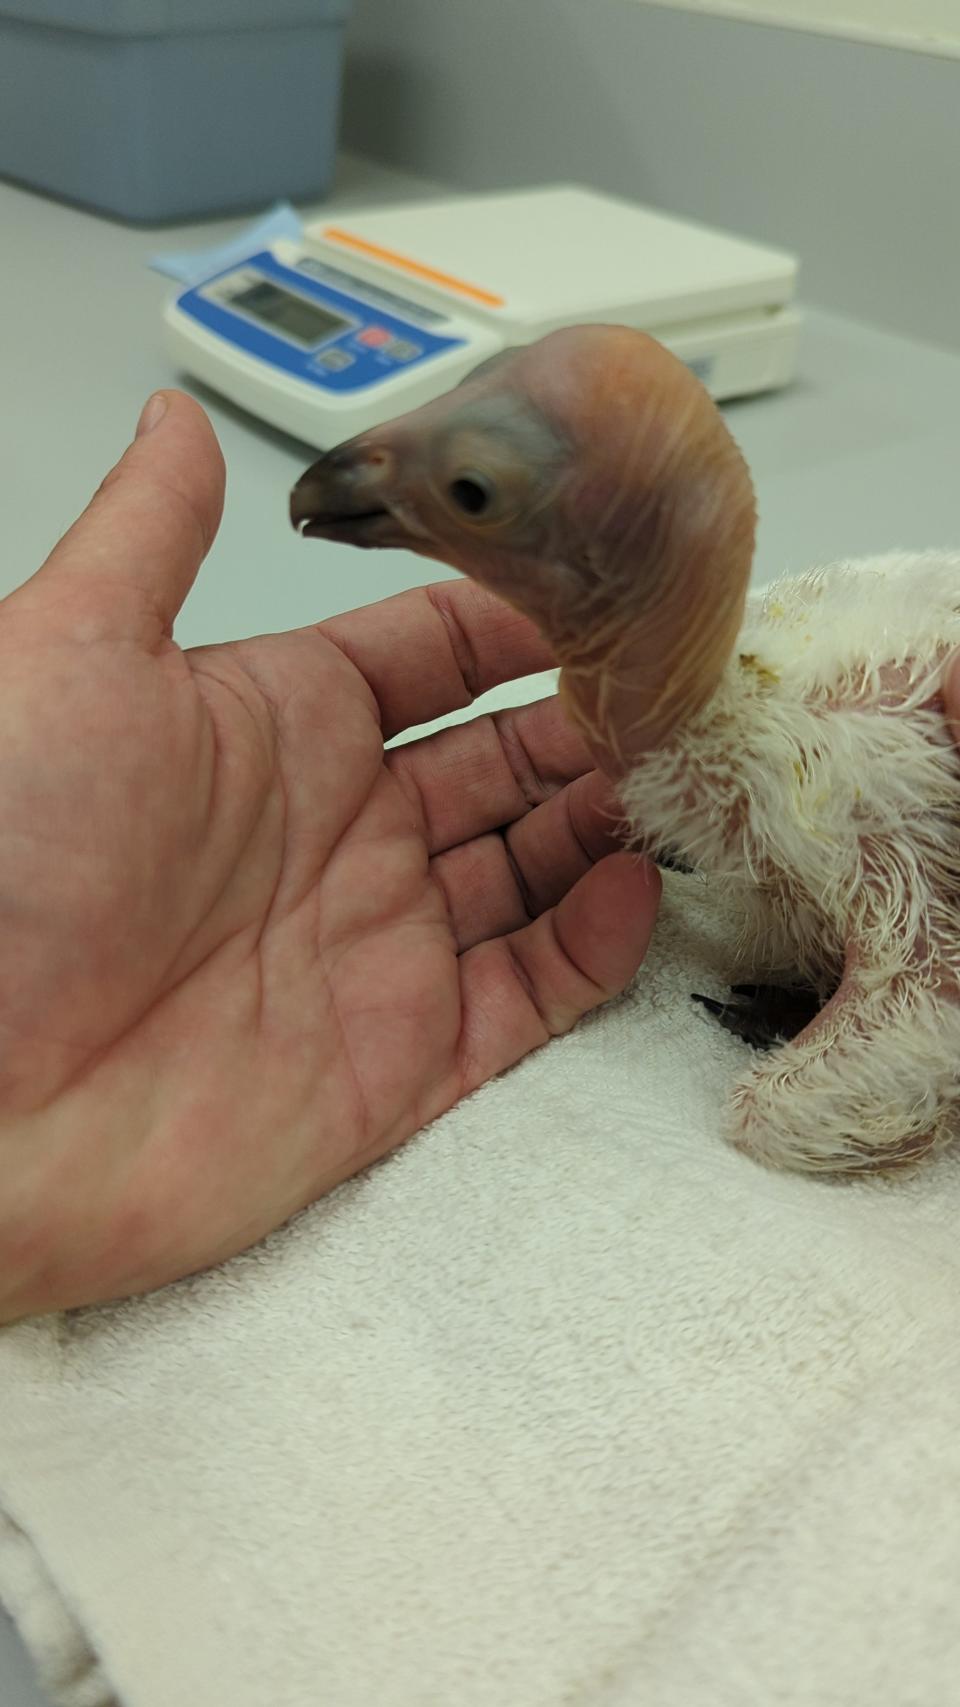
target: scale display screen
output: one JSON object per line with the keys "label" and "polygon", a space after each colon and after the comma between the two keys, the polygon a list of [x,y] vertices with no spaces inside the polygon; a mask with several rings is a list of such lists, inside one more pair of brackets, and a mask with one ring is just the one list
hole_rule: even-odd
{"label": "scale display screen", "polygon": [[243,311],[277,332],[305,346],[313,345],[349,327],[349,321],[265,279],[242,290],[230,298],[230,305]]}
{"label": "scale display screen", "polygon": [[352,275],[338,274],[336,283],[308,275],[299,265],[288,265],[266,249],[244,257],[224,272],[189,286],[167,308],[167,323],[190,330],[190,368],[201,378],[208,376],[197,366],[197,352],[211,354],[213,382],[236,400],[235,390],[226,389],[223,376],[242,374],[256,390],[256,411],[271,419],[270,397],[291,399],[290,378],[305,387],[298,432],[310,440],[318,401],[338,410],[323,431],[330,441],[349,436],[355,406],[358,430],[369,422],[371,394],[390,387],[381,418],[397,412],[388,399],[435,363],[470,365],[470,357],[491,354],[495,336],[482,328],[463,327],[453,317],[444,317],[444,334],[397,313],[402,299],[374,286],[384,305],[374,305],[344,288]]}

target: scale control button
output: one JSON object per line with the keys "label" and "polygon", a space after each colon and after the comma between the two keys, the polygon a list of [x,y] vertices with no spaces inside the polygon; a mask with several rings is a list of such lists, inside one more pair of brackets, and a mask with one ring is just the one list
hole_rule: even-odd
{"label": "scale control button", "polygon": [[313,365],[322,367],[334,372],[341,371],[354,364],[355,358],[352,354],[343,349],[335,347],[323,352],[314,359]]}
{"label": "scale control button", "polygon": [[395,339],[390,343],[387,353],[394,360],[400,362],[407,362],[422,354],[422,347],[414,342],[401,339]]}
{"label": "scale control button", "polygon": [[357,342],[369,347],[377,348],[390,344],[392,335],[386,327],[378,325],[370,325],[357,334]]}

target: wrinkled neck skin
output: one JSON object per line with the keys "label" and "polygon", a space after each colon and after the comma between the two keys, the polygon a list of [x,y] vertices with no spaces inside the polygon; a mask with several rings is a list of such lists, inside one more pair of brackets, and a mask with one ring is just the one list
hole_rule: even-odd
{"label": "wrinkled neck skin", "polygon": [[607,605],[603,626],[584,625],[580,635],[558,636],[557,653],[562,664],[561,695],[569,714],[582,730],[598,765],[615,779],[624,776],[648,753],[661,749],[710,703],[733,652],[742,621],[753,550],[753,509],[725,496],[724,484],[705,479],[672,492],[665,486],[650,514],[639,514],[637,528],[625,532],[616,565],[608,565],[605,579],[620,595]]}
{"label": "wrinkled neck skin", "polygon": [[[682,369],[676,397],[654,397],[644,417],[611,434],[609,415],[629,406],[615,402],[593,426],[598,441],[625,444],[628,448],[612,459],[588,459],[592,468],[566,497],[567,530],[551,565],[528,565],[507,580],[484,577],[495,590],[530,616],[547,636],[562,667],[561,695],[570,718],[581,728],[598,766],[618,780],[647,754],[660,749],[710,702],[732,654],[741,625],[754,548],[755,508],[752,485],[743,458],[711,401]],[[568,520],[581,511],[592,520],[590,532],[572,538]]]}

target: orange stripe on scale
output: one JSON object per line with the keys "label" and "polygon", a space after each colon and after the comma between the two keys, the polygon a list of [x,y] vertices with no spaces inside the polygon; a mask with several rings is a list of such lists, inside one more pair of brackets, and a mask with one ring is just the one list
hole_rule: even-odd
{"label": "orange stripe on scale", "polygon": [[413,259],[368,241],[342,229],[329,227],[324,229],[322,235],[326,240],[343,245],[360,253],[388,264],[411,275],[453,291],[489,307],[500,308],[505,306],[505,299],[501,296],[427,266]]}

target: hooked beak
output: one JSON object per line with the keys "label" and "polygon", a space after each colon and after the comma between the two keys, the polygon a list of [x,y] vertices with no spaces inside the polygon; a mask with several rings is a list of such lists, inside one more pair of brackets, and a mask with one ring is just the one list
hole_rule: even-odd
{"label": "hooked beak", "polygon": [[398,546],[408,543],[408,534],[385,499],[393,474],[393,460],[388,451],[358,441],[332,449],[305,471],[292,490],[290,498],[290,517],[293,526],[304,536],[348,543],[361,547]]}

